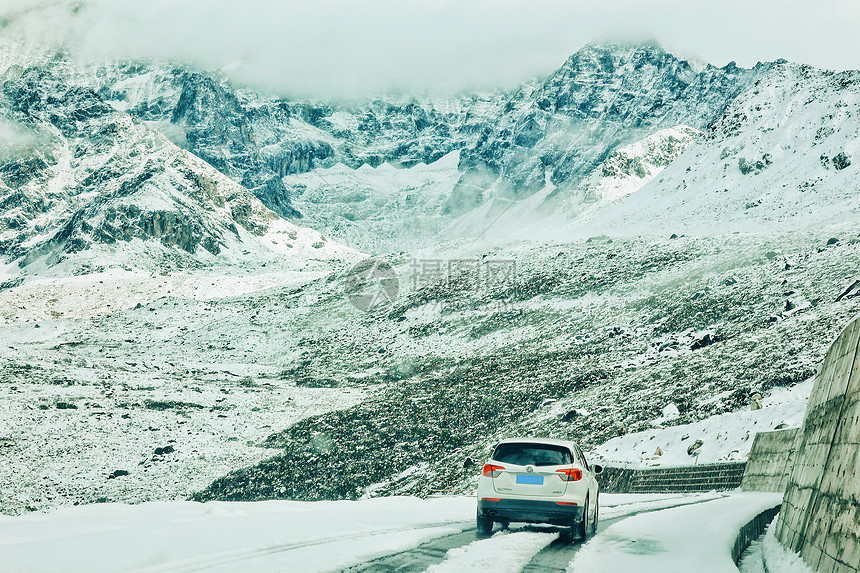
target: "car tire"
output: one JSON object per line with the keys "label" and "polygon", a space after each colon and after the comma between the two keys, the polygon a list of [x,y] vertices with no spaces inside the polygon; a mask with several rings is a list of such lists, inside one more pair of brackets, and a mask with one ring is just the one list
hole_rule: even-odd
{"label": "car tire", "polygon": [[588,527],[588,522],[589,500],[587,495],[584,506],[581,519],[572,526],[572,533],[574,538],[583,540],[586,538]]}
{"label": "car tire", "polygon": [[597,533],[598,526],[599,520],[599,495],[595,498],[594,517],[592,521],[590,529],[590,533],[595,534]]}
{"label": "car tire", "polygon": [[492,519],[478,514],[476,518],[476,522],[477,530],[480,535],[490,535],[492,532],[494,523]]}

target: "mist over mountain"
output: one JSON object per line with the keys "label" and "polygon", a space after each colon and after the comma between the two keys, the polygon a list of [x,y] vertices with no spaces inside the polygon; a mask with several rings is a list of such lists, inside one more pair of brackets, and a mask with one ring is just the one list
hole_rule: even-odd
{"label": "mist over mountain", "polygon": [[0,28],[2,34],[45,49],[65,48],[77,59],[89,62],[142,59],[189,62],[206,72],[224,71],[236,85],[291,99],[359,100],[394,92],[410,96],[421,93],[438,99],[476,90],[512,89],[531,78],[549,75],[569,56],[595,37],[630,43],[653,37],[682,60],[699,59],[721,67],[733,61],[744,67],[781,58],[822,68],[840,70],[860,68],[860,51],[854,32],[860,23],[860,8],[847,0],[823,0],[814,5],[798,0],[786,0],[776,9],[769,3],[737,0],[692,6],[682,0],[590,2],[586,0],[545,0],[527,4],[513,0],[410,1],[378,0],[357,3],[346,0],[271,2],[251,0],[240,5],[224,0],[188,0],[179,3],[136,0],[7,0],[0,8]]}

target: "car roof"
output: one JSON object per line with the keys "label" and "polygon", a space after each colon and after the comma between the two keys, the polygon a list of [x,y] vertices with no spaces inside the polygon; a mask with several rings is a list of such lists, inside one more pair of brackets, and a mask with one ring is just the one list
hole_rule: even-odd
{"label": "car roof", "polygon": [[551,438],[505,438],[507,439],[500,440],[497,445],[509,443],[545,444],[549,445],[564,446],[570,448],[576,446],[575,442]]}

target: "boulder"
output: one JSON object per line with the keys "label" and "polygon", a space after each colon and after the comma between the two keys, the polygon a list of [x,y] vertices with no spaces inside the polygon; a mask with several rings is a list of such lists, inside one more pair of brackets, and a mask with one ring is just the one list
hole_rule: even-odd
{"label": "boulder", "polygon": [[840,153],[833,157],[832,162],[834,166],[837,170],[842,170],[846,168],[851,165],[850,155],[849,155],[844,152],[840,152]]}
{"label": "boulder", "polygon": [[689,446],[687,450],[688,455],[693,456],[698,454],[699,450],[703,444],[703,440],[697,439],[694,443]]}
{"label": "boulder", "polygon": [[663,408],[661,413],[664,418],[672,418],[677,417],[680,413],[678,407],[673,403],[669,403]]}
{"label": "boulder", "polygon": [[691,343],[690,348],[692,350],[696,350],[710,345],[716,342],[716,338],[709,333],[705,333],[704,335],[696,339]]}

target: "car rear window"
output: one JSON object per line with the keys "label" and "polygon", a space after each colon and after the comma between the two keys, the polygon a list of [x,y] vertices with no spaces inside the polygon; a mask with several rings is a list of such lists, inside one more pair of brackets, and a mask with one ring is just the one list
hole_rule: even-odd
{"label": "car rear window", "polygon": [[570,451],[565,447],[556,445],[524,443],[505,443],[499,445],[494,452],[493,459],[500,462],[521,465],[547,466],[572,464],[572,457]]}

